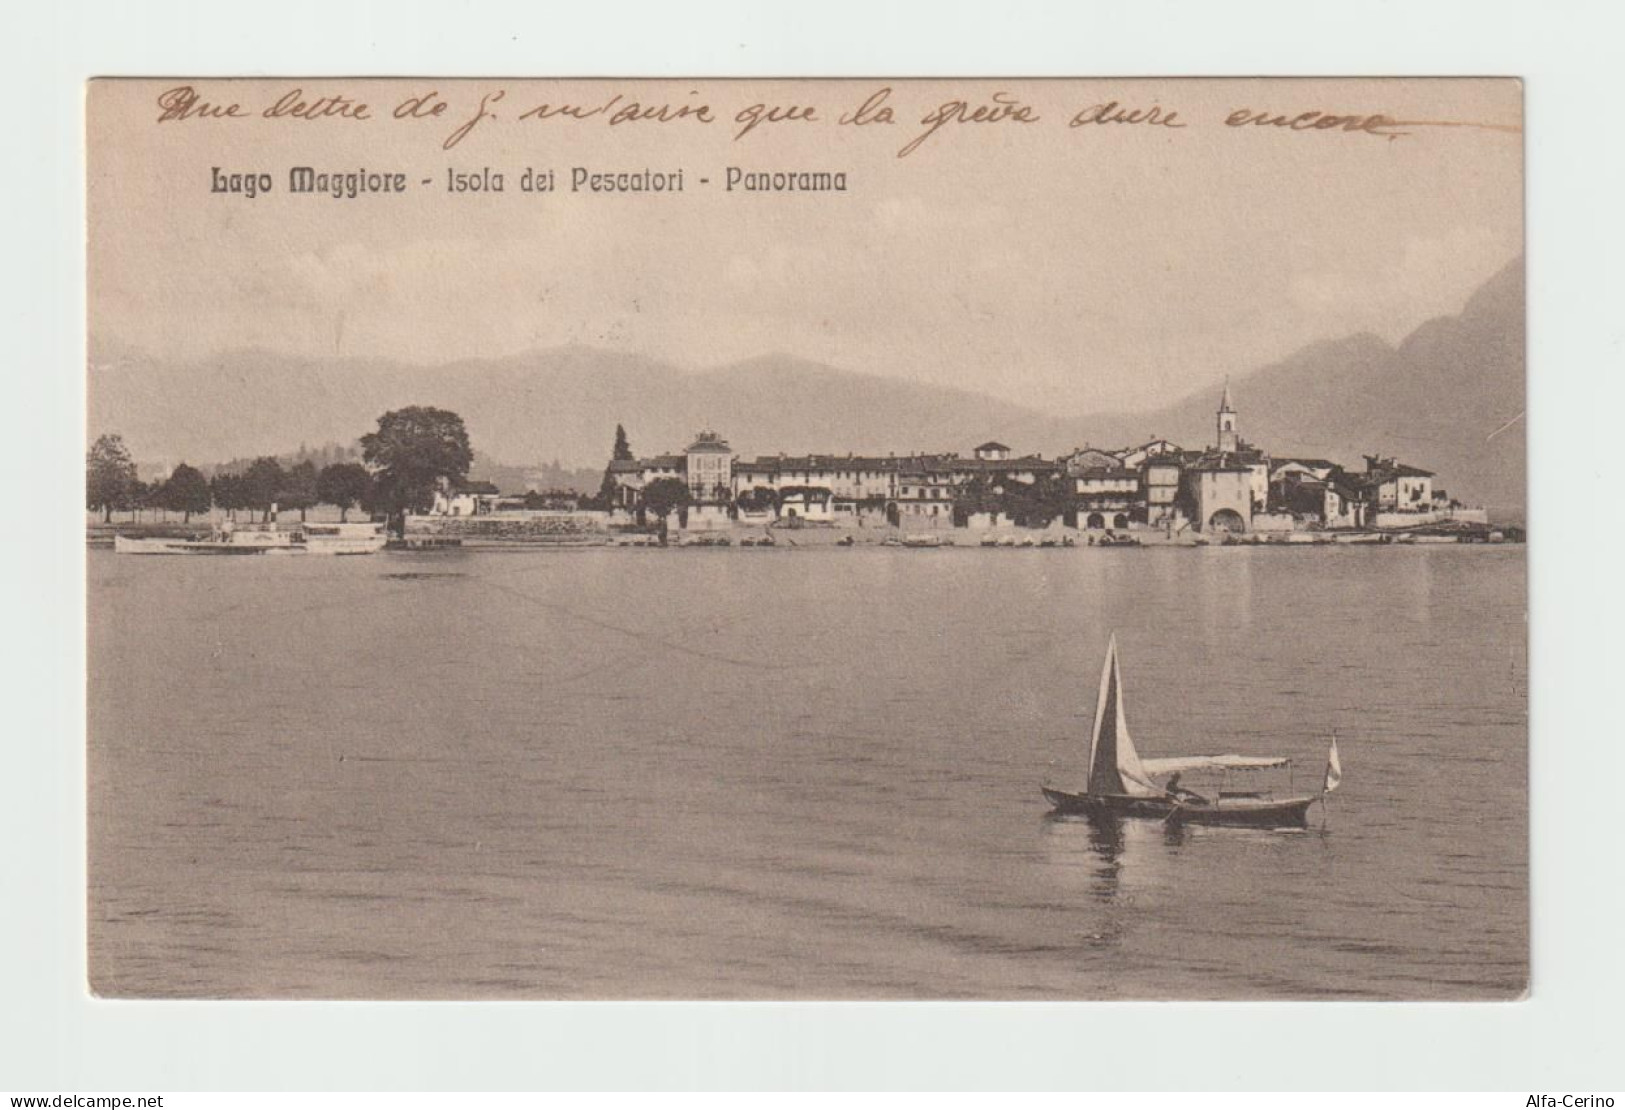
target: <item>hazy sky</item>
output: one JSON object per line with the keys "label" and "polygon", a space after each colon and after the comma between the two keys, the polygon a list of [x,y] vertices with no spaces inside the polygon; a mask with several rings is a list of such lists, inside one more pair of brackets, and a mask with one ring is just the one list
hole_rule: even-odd
{"label": "hazy sky", "polygon": [[[179,82],[99,82],[89,92],[90,325],[93,336],[186,360],[249,345],[304,355],[378,356],[427,363],[580,343],[652,355],[699,369],[778,350],[852,369],[953,385],[1064,413],[1153,406],[1321,339],[1367,330],[1395,341],[1426,318],[1459,310],[1472,289],[1522,251],[1522,140],[1521,88],[1513,81],[1041,81],[893,83],[894,125],[841,126],[832,122],[888,82],[196,81],[205,100],[239,103],[257,118],[156,122],[158,94]],[[1406,137],[1224,125],[1226,115],[1242,108],[1296,114],[1314,110],[1500,127],[1414,127]],[[519,113],[541,103],[599,104],[619,92],[625,103],[711,104],[715,124],[519,121]],[[408,193],[346,200],[288,194],[288,168],[404,172]],[[948,123],[906,158],[896,157],[931,109],[957,98],[980,104],[1001,89],[1039,114],[1038,123]],[[721,190],[727,166],[751,170],[844,170],[846,193],[755,195]],[[686,192],[667,196],[570,194],[571,166],[600,170],[684,170]],[[373,121],[261,119],[257,113],[297,86],[311,99],[339,92],[369,102]],[[1076,111],[1108,101],[1175,112],[1185,127],[1067,125]],[[735,142],[734,113],[755,103],[816,105],[818,121],[764,124]],[[254,199],[209,192],[212,169],[270,173],[274,191]],[[446,169],[503,172],[504,194],[448,195]],[[390,108],[432,88],[451,106],[437,119],[394,121]],[[495,89],[494,112],[448,153],[440,144]],[[559,192],[523,194],[519,179],[525,167],[553,168]]]}

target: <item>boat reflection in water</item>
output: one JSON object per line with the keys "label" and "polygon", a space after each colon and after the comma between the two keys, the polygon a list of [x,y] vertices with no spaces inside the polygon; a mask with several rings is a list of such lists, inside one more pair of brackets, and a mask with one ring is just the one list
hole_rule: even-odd
{"label": "boat reflection in water", "polygon": [[1092,899],[1107,906],[1134,899],[1135,894],[1161,891],[1177,883],[1177,850],[1183,847],[1189,834],[1183,825],[1132,821],[1110,816],[1090,817],[1050,812],[1043,817],[1044,852],[1051,866],[1075,880],[1066,884],[1077,890],[1081,885]]}

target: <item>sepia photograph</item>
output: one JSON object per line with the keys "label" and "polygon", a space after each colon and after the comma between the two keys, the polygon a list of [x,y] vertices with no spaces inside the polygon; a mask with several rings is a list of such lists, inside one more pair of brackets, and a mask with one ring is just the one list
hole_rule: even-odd
{"label": "sepia photograph", "polygon": [[194,77],[98,78],[86,85],[86,916],[88,989],[101,999],[432,1000],[1518,1001],[1531,990],[1523,86],[1516,78],[645,79]]}

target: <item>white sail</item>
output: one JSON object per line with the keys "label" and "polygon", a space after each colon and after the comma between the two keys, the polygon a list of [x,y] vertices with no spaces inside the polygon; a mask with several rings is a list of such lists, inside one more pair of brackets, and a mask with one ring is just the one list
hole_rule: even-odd
{"label": "white sail", "polygon": [[1141,764],[1127,727],[1114,632],[1109,641],[1107,655],[1102,674],[1090,746],[1088,793],[1156,796],[1162,793]]}
{"label": "white sail", "polygon": [[1100,678],[1086,769],[1088,774],[1085,785],[1085,792],[1096,793],[1095,770],[1109,702],[1113,700],[1111,696],[1111,689],[1116,670],[1116,648],[1115,633],[1111,633]]}
{"label": "white sail", "polygon": [[1329,751],[1327,768],[1324,776],[1322,794],[1328,794],[1337,789],[1342,780],[1342,772],[1335,733]]}

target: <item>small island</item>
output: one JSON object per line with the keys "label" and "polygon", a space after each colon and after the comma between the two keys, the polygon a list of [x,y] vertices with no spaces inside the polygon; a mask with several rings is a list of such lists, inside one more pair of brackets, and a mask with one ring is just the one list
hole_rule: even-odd
{"label": "small island", "polygon": [[[309,458],[286,467],[275,457],[220,468],[210,477],[183,462],[166,479],[143,484],[118,436],[102,436],[87,457],[87,506],[101,517],[91,525],[91,542],[112,543],[113,534],[185,535],[193,516],[234,520],[240,511],[273,525],[281,512],[329,507],[343,520],[356,508],[388,526],[396,547],[661,546],[855,546],[860,543],[910,547],[1089,546],[1519,542],[1522,529],[1491,524],[1484,508],[1463,506],[1437,484],[1434,472],[1379,454],[1365,455],[1362,468],[1347,468],[1329,459],[1277,456],[1241,437],[1239,415],[1227,383],[1215,415],[1215,443],[1194,450],[1160,438],[1122,448],[1081,447],[1057,457],[1020,453],[992,439],[961,453],[766,455],[742,459],[716,431],[700,431],[683,451],[638,458],[620,425],[597,493],[557,487],[505,493],[492,482],[468,477],[474,455],[460,416],[443,410],[414,407],[385,414],[361,442],[359,459],[335,460],[319,470]],[[131,513],[127,525],[112,521],[115,509]],[[178,531],[168,513],[183,514]]]}

